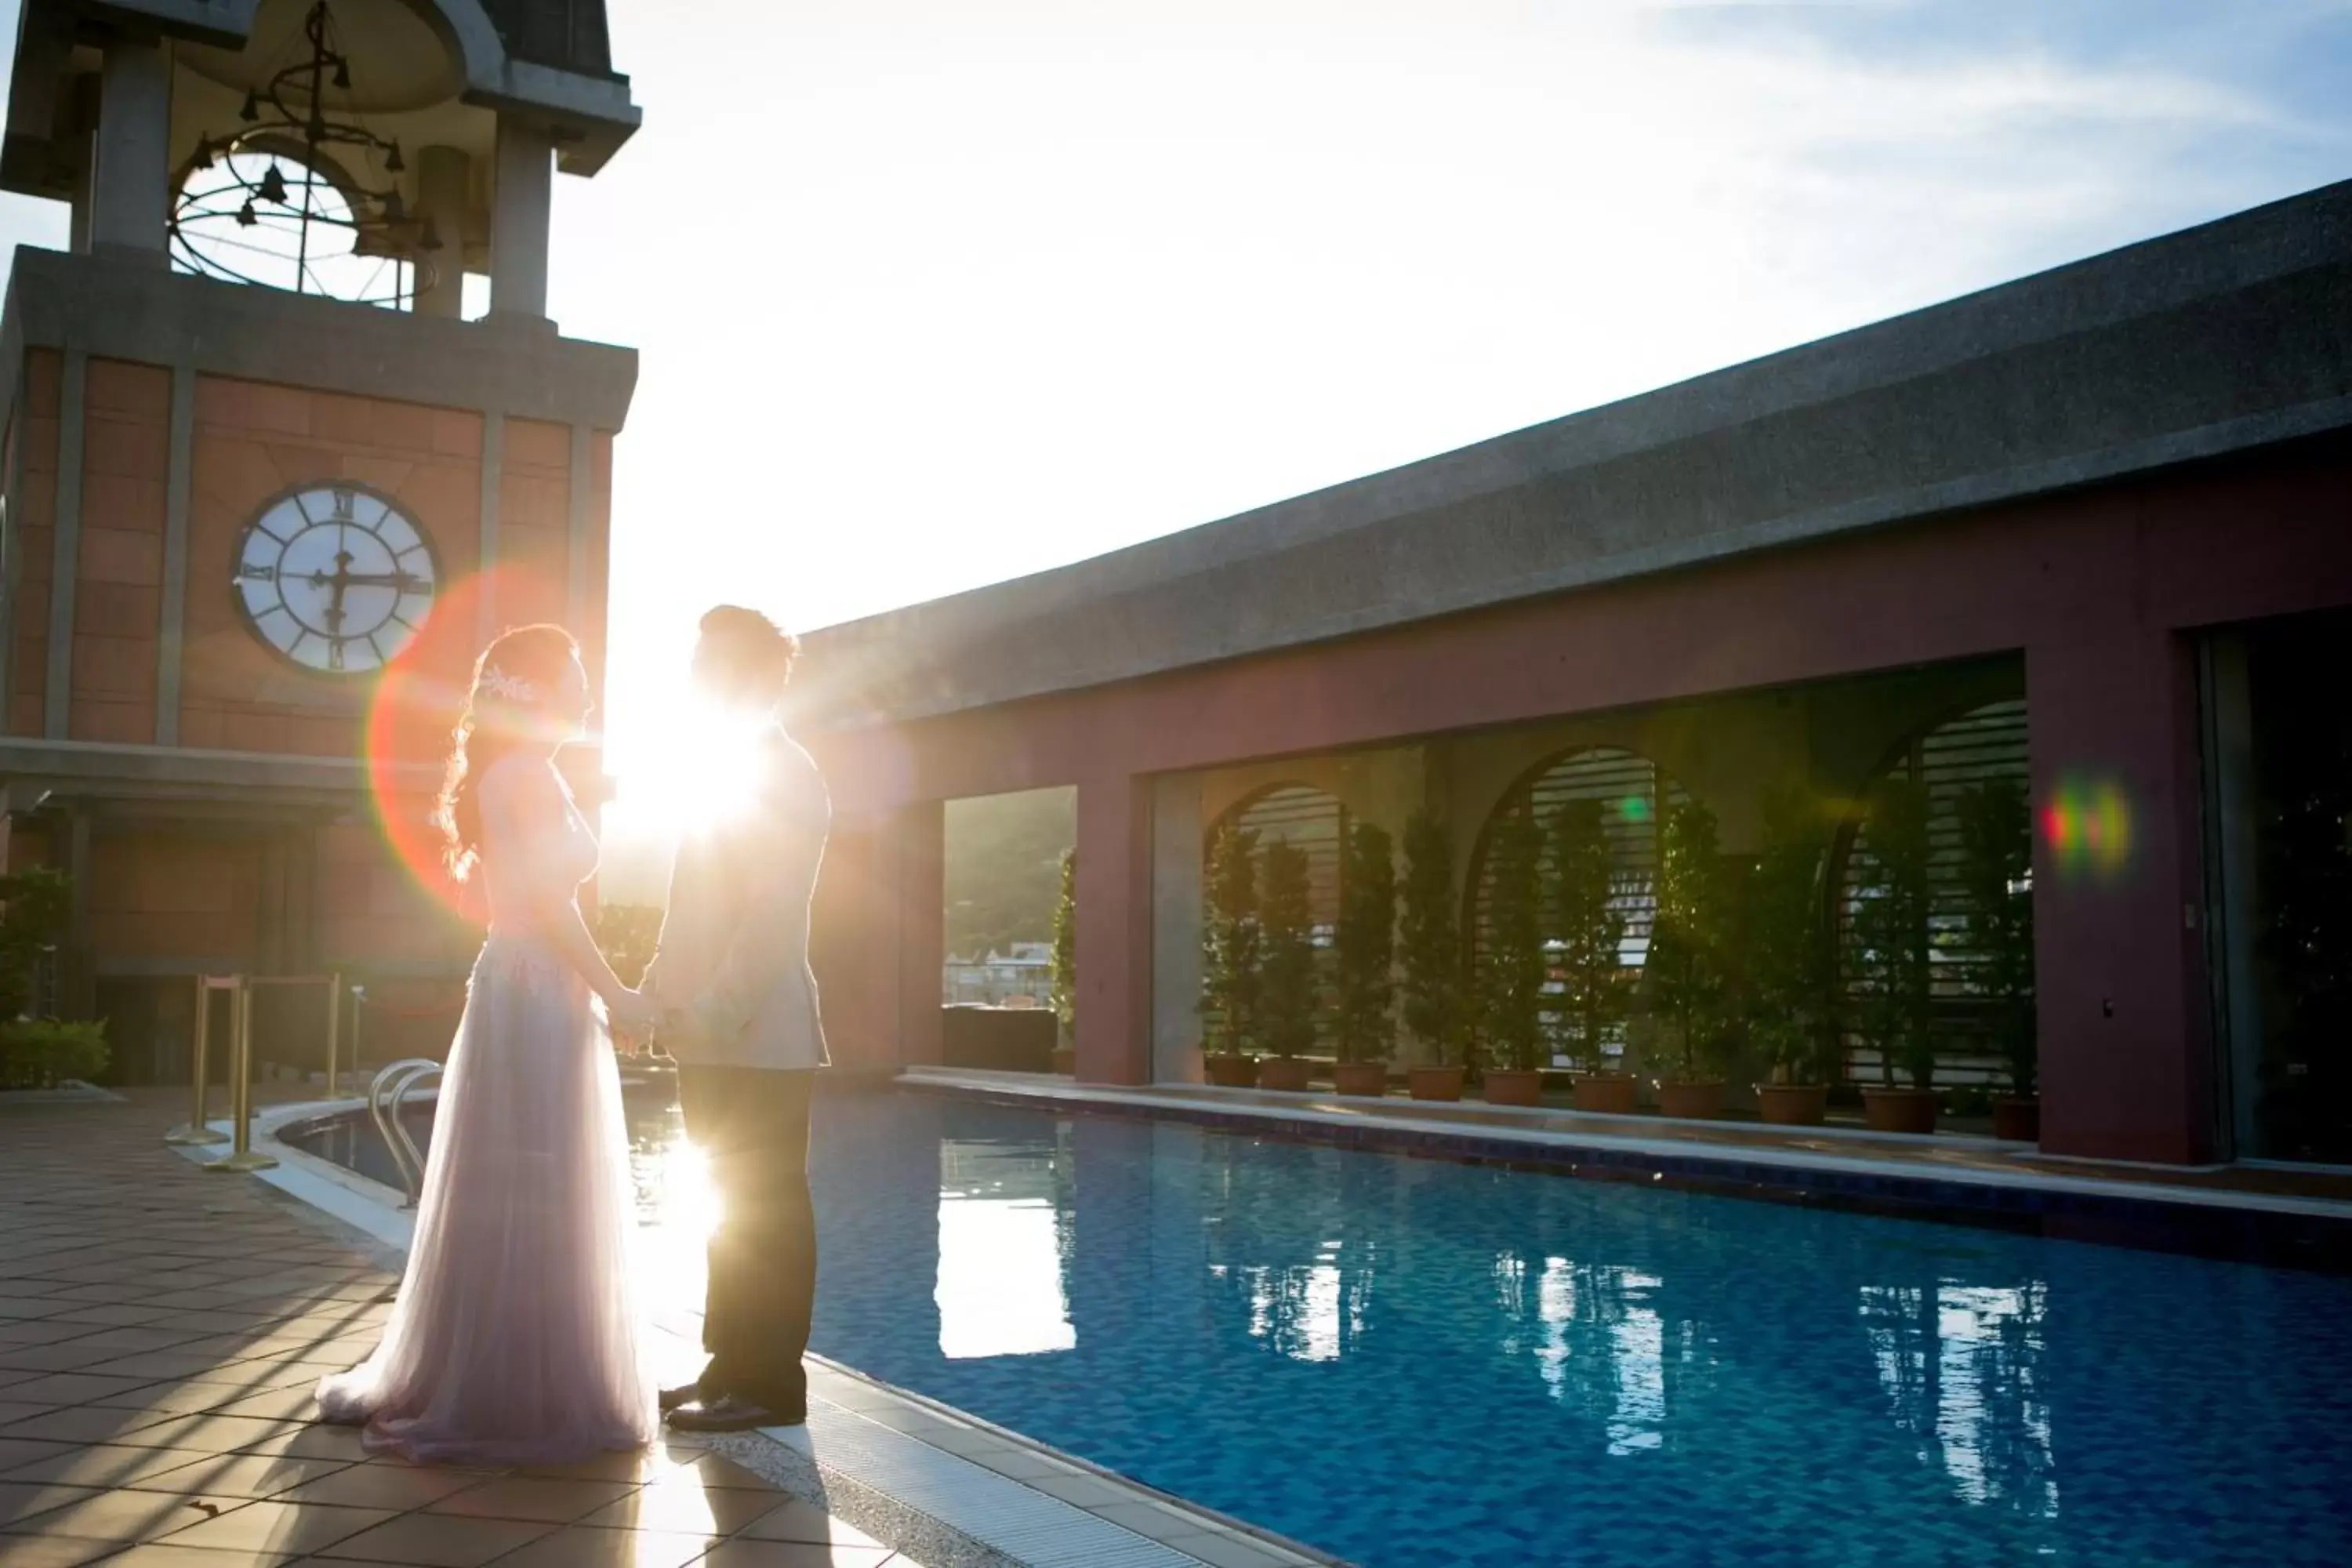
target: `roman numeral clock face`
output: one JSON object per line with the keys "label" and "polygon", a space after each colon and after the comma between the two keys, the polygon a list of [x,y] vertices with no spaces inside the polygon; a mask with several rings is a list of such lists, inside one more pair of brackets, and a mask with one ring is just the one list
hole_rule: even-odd
{"label": "roman numeral clock face", "polygon": [[391,502],[362,488],[324,486],[296,491],[271,503],[246,528],[238,542],[234,586],[253,633],[282,655],[306,668],[331,674],[362,674],[376,670],[399,653],[416,634],[432,608],[438,572],[429,543],[415,521]]}

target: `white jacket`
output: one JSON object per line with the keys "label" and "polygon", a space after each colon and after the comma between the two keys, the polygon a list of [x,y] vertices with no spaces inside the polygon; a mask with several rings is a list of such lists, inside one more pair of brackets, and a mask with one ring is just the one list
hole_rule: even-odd
{"label": "white jacket", "polygon": [[778,726],[766,732],[760,745],[761,774],[753,801],[739,816],[683,836],[674,859],[667,907],[654,959],[644,982],[661,1007],[656,1044],[683,1065],[806,1070],[828,1065],[814,977],[809,963],[810,907],[832,819],[829,795],[814,760]]}

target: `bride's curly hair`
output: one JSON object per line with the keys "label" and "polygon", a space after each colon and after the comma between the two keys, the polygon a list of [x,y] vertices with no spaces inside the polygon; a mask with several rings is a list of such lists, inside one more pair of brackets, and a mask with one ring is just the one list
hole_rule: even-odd
{"label": "bride's curly hair", "polygon": [[444,859],[454,879],[466,881],[479,859],[482,830],[478,784],[497,761],[526,742],[544,742],[545,713],[578,650],[575,639],[561,626],[540,624],[507,630],[488,645],[476,662],[466,708],[455,729],[435,819],[445,837]]}

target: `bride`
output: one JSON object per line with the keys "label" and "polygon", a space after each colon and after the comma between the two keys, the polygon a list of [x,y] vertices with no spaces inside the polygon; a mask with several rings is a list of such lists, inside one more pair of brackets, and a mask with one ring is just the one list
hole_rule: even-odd
{"label": "bride", "polygon": [[439,815],[454,874],[482,876],[491,921],[447,1060],[405,1274],[378,1347],[362,1365],[321,1380],[316,1397],[327,1419],[365,1424],[368,1447],[424,1462],[560,1463],[646,1444],[657,1430],[656,1391],[642,1355],[627,1259],[635,1210],[617,1070],[605,1018],[629,1032],[651,1023],[652,1004],[621,984],[595,947],[576,902],[576,888],[597,868],[597,843],[552,763],[558,748],[582,736],[589,684],[571,636],[544,624],[505,632],[482,653],[455,741]]}

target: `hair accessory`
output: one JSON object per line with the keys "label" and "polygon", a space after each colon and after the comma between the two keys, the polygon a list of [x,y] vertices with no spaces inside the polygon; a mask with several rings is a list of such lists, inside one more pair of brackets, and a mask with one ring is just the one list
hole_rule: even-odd
{"label": "hair accessory", "polygon": [[505,700],[519,703],[532,703],[540,700],[541,690],[535,683],[510,675],[495,666],[483,668],[478,680],[479,687],[490,694]]}

